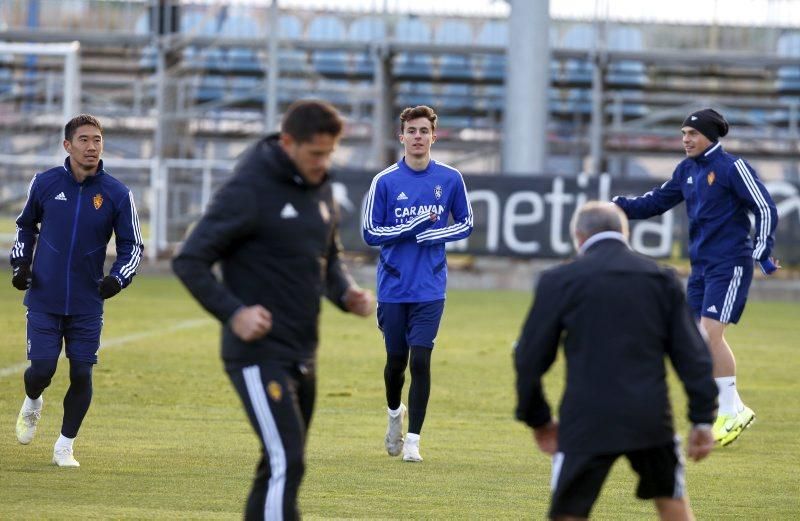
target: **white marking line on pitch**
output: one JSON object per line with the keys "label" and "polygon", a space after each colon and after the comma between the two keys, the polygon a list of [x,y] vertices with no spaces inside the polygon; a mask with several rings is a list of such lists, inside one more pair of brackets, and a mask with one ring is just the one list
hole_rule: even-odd
{"label": "white marking line on pitch", "polygon": [[[181,322],[167,328],[136,333],[111,339],[101,343],[100,350],[105,350],[109,348],[150,337],[182,330],[213,323],[211,319],[194,319]],[[23,363],[17,364],[0,369],[0,379],[22,372],[29,366],[29,361]],[[63,351],[59,359],[65,358]]]}

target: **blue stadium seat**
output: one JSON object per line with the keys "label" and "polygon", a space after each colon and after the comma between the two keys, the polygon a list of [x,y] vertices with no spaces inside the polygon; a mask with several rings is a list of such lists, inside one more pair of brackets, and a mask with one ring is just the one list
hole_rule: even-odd
{"label": "blue stadium seat", "polygon": [[[238,10],[234,12],[229,11],[222,23],[219,33],[220,37],[228,39],[240,38],[245,39],[252,39],[263,38],[266,33],[266,28],[260,27],[252,13],[246,10]],[[237,48],[233,47],[226,50],[223,54],[223,60],[219,67],[225,71],[235,72],[256,73],[264,70],[256,51],[251,48]]]}
{"label": "blue stadium seat", "polygon": [[504,107],[504,99],[505,89],[504,85],[490,84],[476,85],[472,87],[473,107],[478,110],[495,112],[502,111]]}
{"label": "blue stadium seat", "polygon": [[[309,68],[306,51],[282,47],[279,51],[279,69],[282,71],[307,73]],[[279,20],[279,34],[282,39],[287,39],[298,40],[303,38],[303,29],[301,21],[295,16],[289,15],[282,15]]]}
{"label": "blue stadium seat", "polygon": [[[620,89],[614,91],[614,94],[620,96],[622,105],[621,111],[623,118],[638,118],[647,114],[648,110],[643,101],[644,94],[642,90],[634,89]],[[616,103],[613,101],[606,106],[606,114],[613,116],[617,109]]]}
{"label": "blue stadium seat", "polygon": [[794,94],[795,95],[800,94],[800,32],[788,32],[781,35],[778,40],[777,47],[777,54],[781,57],[796,57],[799,65],[780,67],[777,71],[777,90],[780,95]]}
{"label": "blue stadium seat", "polygon": [[[476,43],[480,45],[507,47],[508,43],[508,24],[504,21],[493,21],[483,23],[476,39]],[[502,81],[505,77],[506,59],[506,53],[500,54],[491,54],[481,57],[476,71],[476,76],[482,78],[492,80]]]}
{"label": "blue stadium seat", "polygon": [[[143,68],[152,69],[156,68],[157,56],[157,50],[151,45],[147,45],[142,48],[141,55],[139,59],[139,66]],[[135,34],[141,36],[150,35],[150,24],[148,11],[138,17],[135,23],[134,30]]]}
{"label": "blue stadium seat", "polygon": [[218,75],[204,75],[196,77],[194,93],[194,102],[203,103],[217,101],[225,97],[226,81],[225,77]]}
{"label": "blue stadium seat", "polygon": [[[379,18],[366,17],[357,19],[349,26],[348,37],[350,41],[363,43],[380,42],[386,39],[386,27],[384,21]],[[360,76],[371,76],[374,71],[374,67],[373,58],[369,51],[356,53],[353,57],[353,73]]]}
{"label": "blue stadium seat", "polygon": [[441,86],[440,94],[435,98],[434,105],[437,110],[446,111],[464,111],[473,109],[475,104],[470,84],[445,84]]}
{"label": "blue stadium seat", "polygon": [[[433,60],[431,55],[420,53],[408,53],[400,52],[394,57],[393,70],[395,76],[419,76],[427,78],[433,78]],[[395,27],[395,38],[398,42],[415,43],[427,43],[431,42],[431,35],[430,28],[422,21],[418,18],[414,17],[407,17],[399,20]]]}
{"label": "blue stadium seat", "polygon": [[239,76],[230,78],[230,93],[237,103],[242,104],[264,104],[266,93],[265,84],[263,78],[252,76]]}
{"label": "blue stadium seat", "polygon": [[[180,33],[190,41],[192,37],[203,36],[213,36],[217,34],[220,28],[222,21],[215,17],[213,12],[206,10],[201,10],[191,9],[184,7],[181,13],[180,22]],[[185,47],[183,51],[183,60],[186,65],[192,67],[205,67],[207,62],[206,58],[210,55],[213,61],[218,61],[219,50],[215,49],[210,54],[208,48],[204,49],[190,44]]]}
{"label": "blue stadium seat", "polygon": [[[314,41],[341,41],[345,40],[346,34],[344,23],[338,18],[331,16],[326,15],[315,17],[311,22],[308,29],[308,39]],[[317,72],[324,75],[345,75],[349,72],[348,59],[347,53],[342,51],[324,50],[321,50],[312,52],[312,65]]]}
{"label": "blue stadium seat", "polygon": [[320,97],[337,106],[344,106],[352,104],[355,100],[353,98],[351,86],[351,81],[344,79],[333,80],[331,79],[325,79],[316,83],[314,87],[314,95]]}
{"label": "blue stadium seat", "polygon": [[[472,42],[472,31],[469,25],[465,22],[454,20],[445,20],[439,24],[435,35],[434,42],[438,44],[450,44],[468,47]],[[439,76],[444,79],[468,80],[475,78],[472,69],[472,65],[468,55],[464,54],[457,54],[445,53],[440,56],[439,61]]]}
{"label": "blue stadium seat", "polygon": [[401,82],[396,84],[397,100],[397,104],[403,107],[421,105],[425,105],[432,106],[435,110],[436,100],[435,88],[433,84],[426,82]]}
{"label": "blue stadium seat", "polygon": [[[634,88],[644,86],[647,82],[645,66],[642,62],[631,60],[622,60],[611,63],[606,74],[606,81],[609,86]],[[608,50],[643,51],[643,43],[641,30],[633,27],[612,27],[608,34]]]}
{"label": "blue stadium seat", "polygon": [[8,66],[12,63],[13,59],[11,55],[5,54],[0,54],[0,98],[4,95],[12,93],[14,89],[14,85],[13,74],[11,70]]}
{"label": "blue stadium seat", "polygon": [[[594,26],[588,25],[574,25],[566,31],[562,40],[562,46],[567,49],[589,50],[593,48],[595,43],[595,30]],[[571,84],[583,85],[587,87],[591,85],[593,72],[592,65],[587,59],[570,59],[565,60],[562,79]]]}

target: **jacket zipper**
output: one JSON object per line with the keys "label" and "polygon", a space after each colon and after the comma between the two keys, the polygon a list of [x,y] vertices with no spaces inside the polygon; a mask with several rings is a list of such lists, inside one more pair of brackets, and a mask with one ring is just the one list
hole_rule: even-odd
{"label": "jacket zipper", "polygon": [[80,204],[83,185],[82,184],[79,188],[76,207],[71,240],[68,256],[66,279],[66,286],[65,315],[69,314],[70,291],[71,271],[71,261],[74,248],[78,221],[80,210]]}

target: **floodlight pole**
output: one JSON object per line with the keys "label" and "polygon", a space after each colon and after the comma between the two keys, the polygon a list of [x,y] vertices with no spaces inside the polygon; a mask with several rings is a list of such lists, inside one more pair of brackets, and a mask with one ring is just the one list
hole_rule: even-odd
{"label": "floodlight pole", "polygon": [[505,78],[506,90],[503,119],[502,168],[504,172],[515,175],[544,174],[547,152],[547,130],[550,50],[549,45],[549,0],[532,1],[526,0],[512,0],[509,18],[509,38]]}

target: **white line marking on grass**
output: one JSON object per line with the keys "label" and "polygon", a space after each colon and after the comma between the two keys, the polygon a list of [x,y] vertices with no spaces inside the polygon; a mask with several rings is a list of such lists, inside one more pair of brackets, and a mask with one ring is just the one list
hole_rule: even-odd
{"label": "white line marking on grass", "polygon": [[[121,345],[146,338],[174,332],[214,323],[211,319],[193,319],[181,322],[166,328],[141,332],[110,339],[101,343],[100,350],[104,350],[116,346]],[[13,365],[8,367],[0,368],[0,379],[22,372],[29,366],[29,361]],[[59,359],[66,358],[63,351]]]}

